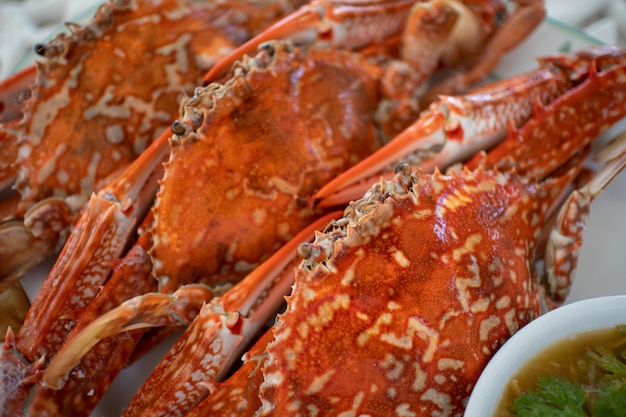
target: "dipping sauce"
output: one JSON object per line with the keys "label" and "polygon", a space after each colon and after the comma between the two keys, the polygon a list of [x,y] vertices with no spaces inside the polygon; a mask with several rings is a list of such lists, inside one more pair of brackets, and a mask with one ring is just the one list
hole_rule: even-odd
{"label": "dipping sauce", "polygon": [[[592,410],[600,395],[604,395],[609,384],[621,384],[620,396],[626,398],[621,393],[626,393],[626,374],[618,375],[607,369],[605,358],[626,372],[626,324],[614,327],[587,332],[562,340],[542,351],[525,365],[510,381],[500,401],[494,417],[512,417],[532,414],[516,414],[513,410],[513,404],[524,393],[537,393],[539,381],[542,377],[546,379],[556,377],[562,383],[579,384],[579,396],[584,392],[584,404],[581,409],[587,416],[593,416]],[[559,410],[557,405],[554,410]]]}

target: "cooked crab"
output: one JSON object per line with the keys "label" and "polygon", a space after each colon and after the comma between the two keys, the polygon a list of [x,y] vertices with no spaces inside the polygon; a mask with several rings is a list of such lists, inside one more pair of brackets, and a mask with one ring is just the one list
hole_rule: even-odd
{"label": "cooked crab", "polygon": [[[17,280],[30,269],[59,249],[75,221],[76,215],[91,192],[108,182],[131,162],[175,120],[181,99],[201,83],[204,73],[223,56],[278,18],[303,2],[270,1],[256,2],[240,0],[230,2],[185,0],[114,0],[101,5],[91,20],[83,25],[67,24],[70,33],[63,32],[46,44],[38,45],[36,67],[29,67],[0,84],[0,145],[3,151],[0,158],[0,183],[3,189],[13,185],[21,197],[3,201],[0,237],[0,288]],[[25,115],[20,119],[20,109]]]}
{"label": "cooked crab", "polygon": [[[513,130],[503,144],[460,169],[444,174],[414,173],[402,164],[392,181],[381,180],[363,198],[349,205],[342,219],[333,222],[310,244],[302,245],[298,252],[305,260],[297,271],[294,290],[273,332],[274,340],[267,348],[268,355],[253,360],[265,361],[260,396],[262,413],[299,411],[326,413],[352,412],[433,414],[460,413],[473,384],[484,364],[502,342],[520,327],[539,314],[542,300],[551,307],[560,303],[567,294],[576,265],[576,257],[590,202],[626,163],[623,140],[616,144],[617,153],[604,158],[606,165],[591,182],[579,175],[590,143],[598,132],[623,117],[624,64],[614,49],[608,55],[594,58],[588,70],[573,73],[574,87],[546,107],[535,107],[536,114],[519,131]],[[271,271],[263,282],[256,271],[223,296],[204,306],[185,334],[148,381],[128,413],[145,413],[149,403],[188,411],[203,395],[209,395],[200,406],[216,407],[207,388],[214,391],[234,357],[254,338],[255,330],[272,315],[276,296],[274,274],[280,275],[281,288],[289,278],[281,273],[288,261],[282,253],[262,268]],[[136,326],[138,316],[146,323],[161,322],[160,313],[140,307],[153,296],[143,296],[106,315],[112,326],[90,327],[65,346],[43,375],[49,387],[61,382],[72,365],[83,353],[75,346],[90,345],[101,337]],[[552,144],[545,144],[544,130],[573,110],[580,115],[567,131],[552,134]],[[244,376],[236,373],[240,395],[256,395]],[[526,164],[535,154],[542,158],[547,148],[552,158],[544,163]],[[543,231],[557,212],[556,227],[548,239]],[[527,149],[523,161],[516,165],[515,149]],[[546,259],[546,272],[538,275],[535,262]],[[258,372],[258,366],[244,365],[243,369]],[[579,189],[566,198],[573,183]],[[517,146],[503,155],[513,141]],[[169,401],[180,397],[176,406]],[[537,278],[544,275],[544,286]]]}

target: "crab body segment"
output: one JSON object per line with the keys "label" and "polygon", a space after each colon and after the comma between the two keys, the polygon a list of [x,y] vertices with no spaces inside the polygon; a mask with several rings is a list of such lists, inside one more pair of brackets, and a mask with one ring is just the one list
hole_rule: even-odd
{"label": "crab body segment", "polygon": [[304,262],[297,271],[294,291],[288,299],[288,308],[274,328],[275,339],[268,347],[269,354],[261,394],[264,403],[262,415],[297,415],[296,409],[328,415],[346,412],[374,415],[461,415],[474,383],[488,360],[498,347],[522,326],[540,314],[541,293],[530,260],[534,258],[541,225],[564,183],[557,180],[539,184],[506,173],[464,170],[446,175],[417,173],[406,190],[399,183],[385,184],[346,209],[345,227],[317,237],[317,245],[330,248],[331,255],[320,262]]}
{"label": "crab body segment", "polygon": [[[380,147],[374,116],[379,96],[379,68],[356,56],[339,51],[301,50],[284,43],[273,43],[240,64],[241,73],[223,86],[211,85],[198,91],[183,105],[184,113],[177,126],[182,132],[171,140],[172,149],[155,207],[155,243],[152,254],[156,264],[155,272],[161,281],[163,291],[172,292],[182,284],[197,281],[213,284],[238,281],[325,211],[310,207],[306,201],[320,186]],[[195,182],[182,186],[190,176]]]}

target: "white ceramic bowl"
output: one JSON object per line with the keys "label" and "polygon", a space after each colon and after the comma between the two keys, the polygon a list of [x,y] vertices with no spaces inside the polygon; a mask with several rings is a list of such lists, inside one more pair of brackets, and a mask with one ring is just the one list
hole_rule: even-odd
{"label": "white ceramic bowl", "polygon": [[481,375],[471,395],[464,417],[490,417],[494,415],[497,406],[509,381],[525,364],[542,350],[561,340],[565,339],[578,333],[598,329],[608,328],[615,325],[626,323],[626,295],[608,296],[589,299],[566,305],[541,316],[524,327],[505,343],[493,357]]}

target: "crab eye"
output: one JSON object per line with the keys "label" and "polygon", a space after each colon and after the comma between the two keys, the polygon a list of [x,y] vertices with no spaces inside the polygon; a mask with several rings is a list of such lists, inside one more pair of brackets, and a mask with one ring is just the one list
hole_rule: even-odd
{"label": "crab eye", "polygon": [[260,51],[264,51],[270,56],[274,56],[276,51],[274,45],[270,42],[267,42],[260,44],[258,48],[259,50]]}
{"label": "crab eye", "polygon": [[172,123],[171,128],[172,132],[176,135],[182,136],[185,132],[185,127],[183,123],[179,120],[177,120]]}
{"label": "crab eye", "polygon": [[36,43],[34,46],[34,52],[37,54],[41,56],[45,56],[46,48],[46,44],[42,43]]}
{"label": "crab eye", "polygon": [[312,252],[312,246],[310,243],[304,242],[297,246],[297,256],[302,259],[305,260],[309,258],[311,256]]}

